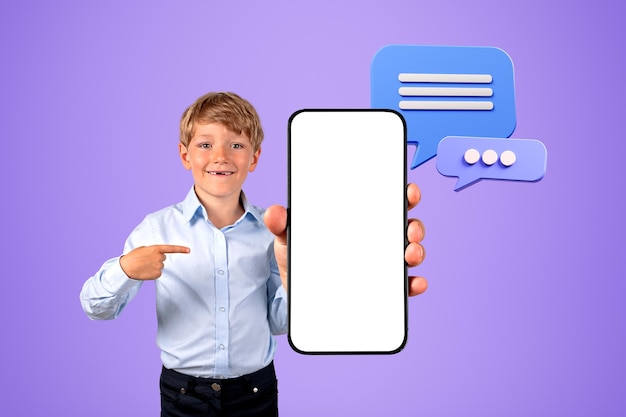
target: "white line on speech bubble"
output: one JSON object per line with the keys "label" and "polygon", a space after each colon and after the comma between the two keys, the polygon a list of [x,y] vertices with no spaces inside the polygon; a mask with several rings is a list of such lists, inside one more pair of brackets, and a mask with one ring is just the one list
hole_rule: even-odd
{"label": "white line on speech bubble", "polygon": [[460,97],[491,97],[494,91],[490,88],[470,88],[436,87],[400,87],[398,91],[401,96],[413,96],[417,97],[424,96],[432,96],[451,97],[455,96]]}
{"label": "white line on speech bubble", "polygon": [[492,83],[492,76],[489,74],[446,74],[434,73],[430,74],[426,73],[401,73],[397,76],[399,81],[404,82],[445,83]]}
{"label": "white line on speech bubble", "polygon": [[489,101],[406,101],[404,100],[399,102],[399,108],[403,110],[492,110],[494,107],[493,102]]}

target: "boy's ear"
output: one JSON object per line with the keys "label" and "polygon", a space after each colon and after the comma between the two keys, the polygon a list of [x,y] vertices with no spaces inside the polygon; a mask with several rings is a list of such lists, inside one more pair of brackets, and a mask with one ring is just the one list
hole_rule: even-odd
{"label": "boy's ear", "polygon": [[249,167],[249,172],[253,172],[255,169],[258,163],[259,158],[261,153],[261,147],[259,147],[254,153],[252,156],[252,161]]}
{"label": "boy's ear", "polygon": [[191,169],[191,165],[189,159],[189,153],[187,147],[186,147],[181,143],[178,144],[179,148],[179,151],[181,159],[181,161],[183,165],[187,170]]}

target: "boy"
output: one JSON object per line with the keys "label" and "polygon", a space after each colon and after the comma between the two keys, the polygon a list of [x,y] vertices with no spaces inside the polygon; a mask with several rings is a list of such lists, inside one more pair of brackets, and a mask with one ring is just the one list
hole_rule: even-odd
{"label": "boy", "polygon": [[[233,93],[210,93],[201,97],[185,111],[181,119],[179,151],[183,166],[192,173],[195,183],[182,202],[148,215],[133,231],[125,244],[124,255],[108,260],[83,286],[80,299],[84,310],[91,319],[112,319],[117,317],[147,279],[155,281],[158,325],[157,339],[163,365],[160,382],[162,416],[222,415],[227,416],[277,416],[277,385],[273,362],[276,342],[273,336],[287,332],[285,208],[272,206],[263,219],[264,211],[250,204],[242,190],[247,174],[256,168],[261,152],[263,133],[257,113],[250,103]],[[424,227],[417,221],[411,221],[408,231],[410,244],[406,252],[407,264],[420,264],[424,253],[420,243]],[[422,278],[412,280],[412,296],[427,289]],[[409,205],[415,205],[420,197],[416,186],[409,188]]]}

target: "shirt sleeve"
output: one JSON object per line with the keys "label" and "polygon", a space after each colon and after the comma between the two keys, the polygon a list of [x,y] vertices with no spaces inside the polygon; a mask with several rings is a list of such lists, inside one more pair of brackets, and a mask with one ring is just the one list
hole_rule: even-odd
{"label": "shirt sleeve", "polygon": [[287,294],[284,287],[283,287],[278,268],[274,255],[272,250],[271,255],[271,274],[268,283],[268,318],[271,332],[275,335],[286,334],[288,329],[288,319],[287,298]]}
{"label": "shirt sleeve", "polygon": [[[128,277],[121,267],[120,262],[121,255],[106,261],[96,273],[85,282],[80,293],[80,299],[82,307],[87,316],[94,320],[108,320],[117,318],[124,308],[137,294],[143,282],[139,280],[134,280]],[[147,217],[143,222],[139,224],[126,240],[123,253],[125,254],[137,247],[151,244],[151,231],[150,222]]]}

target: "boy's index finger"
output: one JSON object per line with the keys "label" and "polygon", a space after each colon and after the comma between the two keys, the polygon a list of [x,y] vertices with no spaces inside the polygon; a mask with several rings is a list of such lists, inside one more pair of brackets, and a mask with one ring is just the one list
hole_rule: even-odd
{"label": "boy's index finger", "polygon": [[159,245],[154,245],[153,247],[160,252],[164,254],[167,253],[188,253],[190,252],[190,248],[185,246],[178,245],[174,245],[163,244]]}

